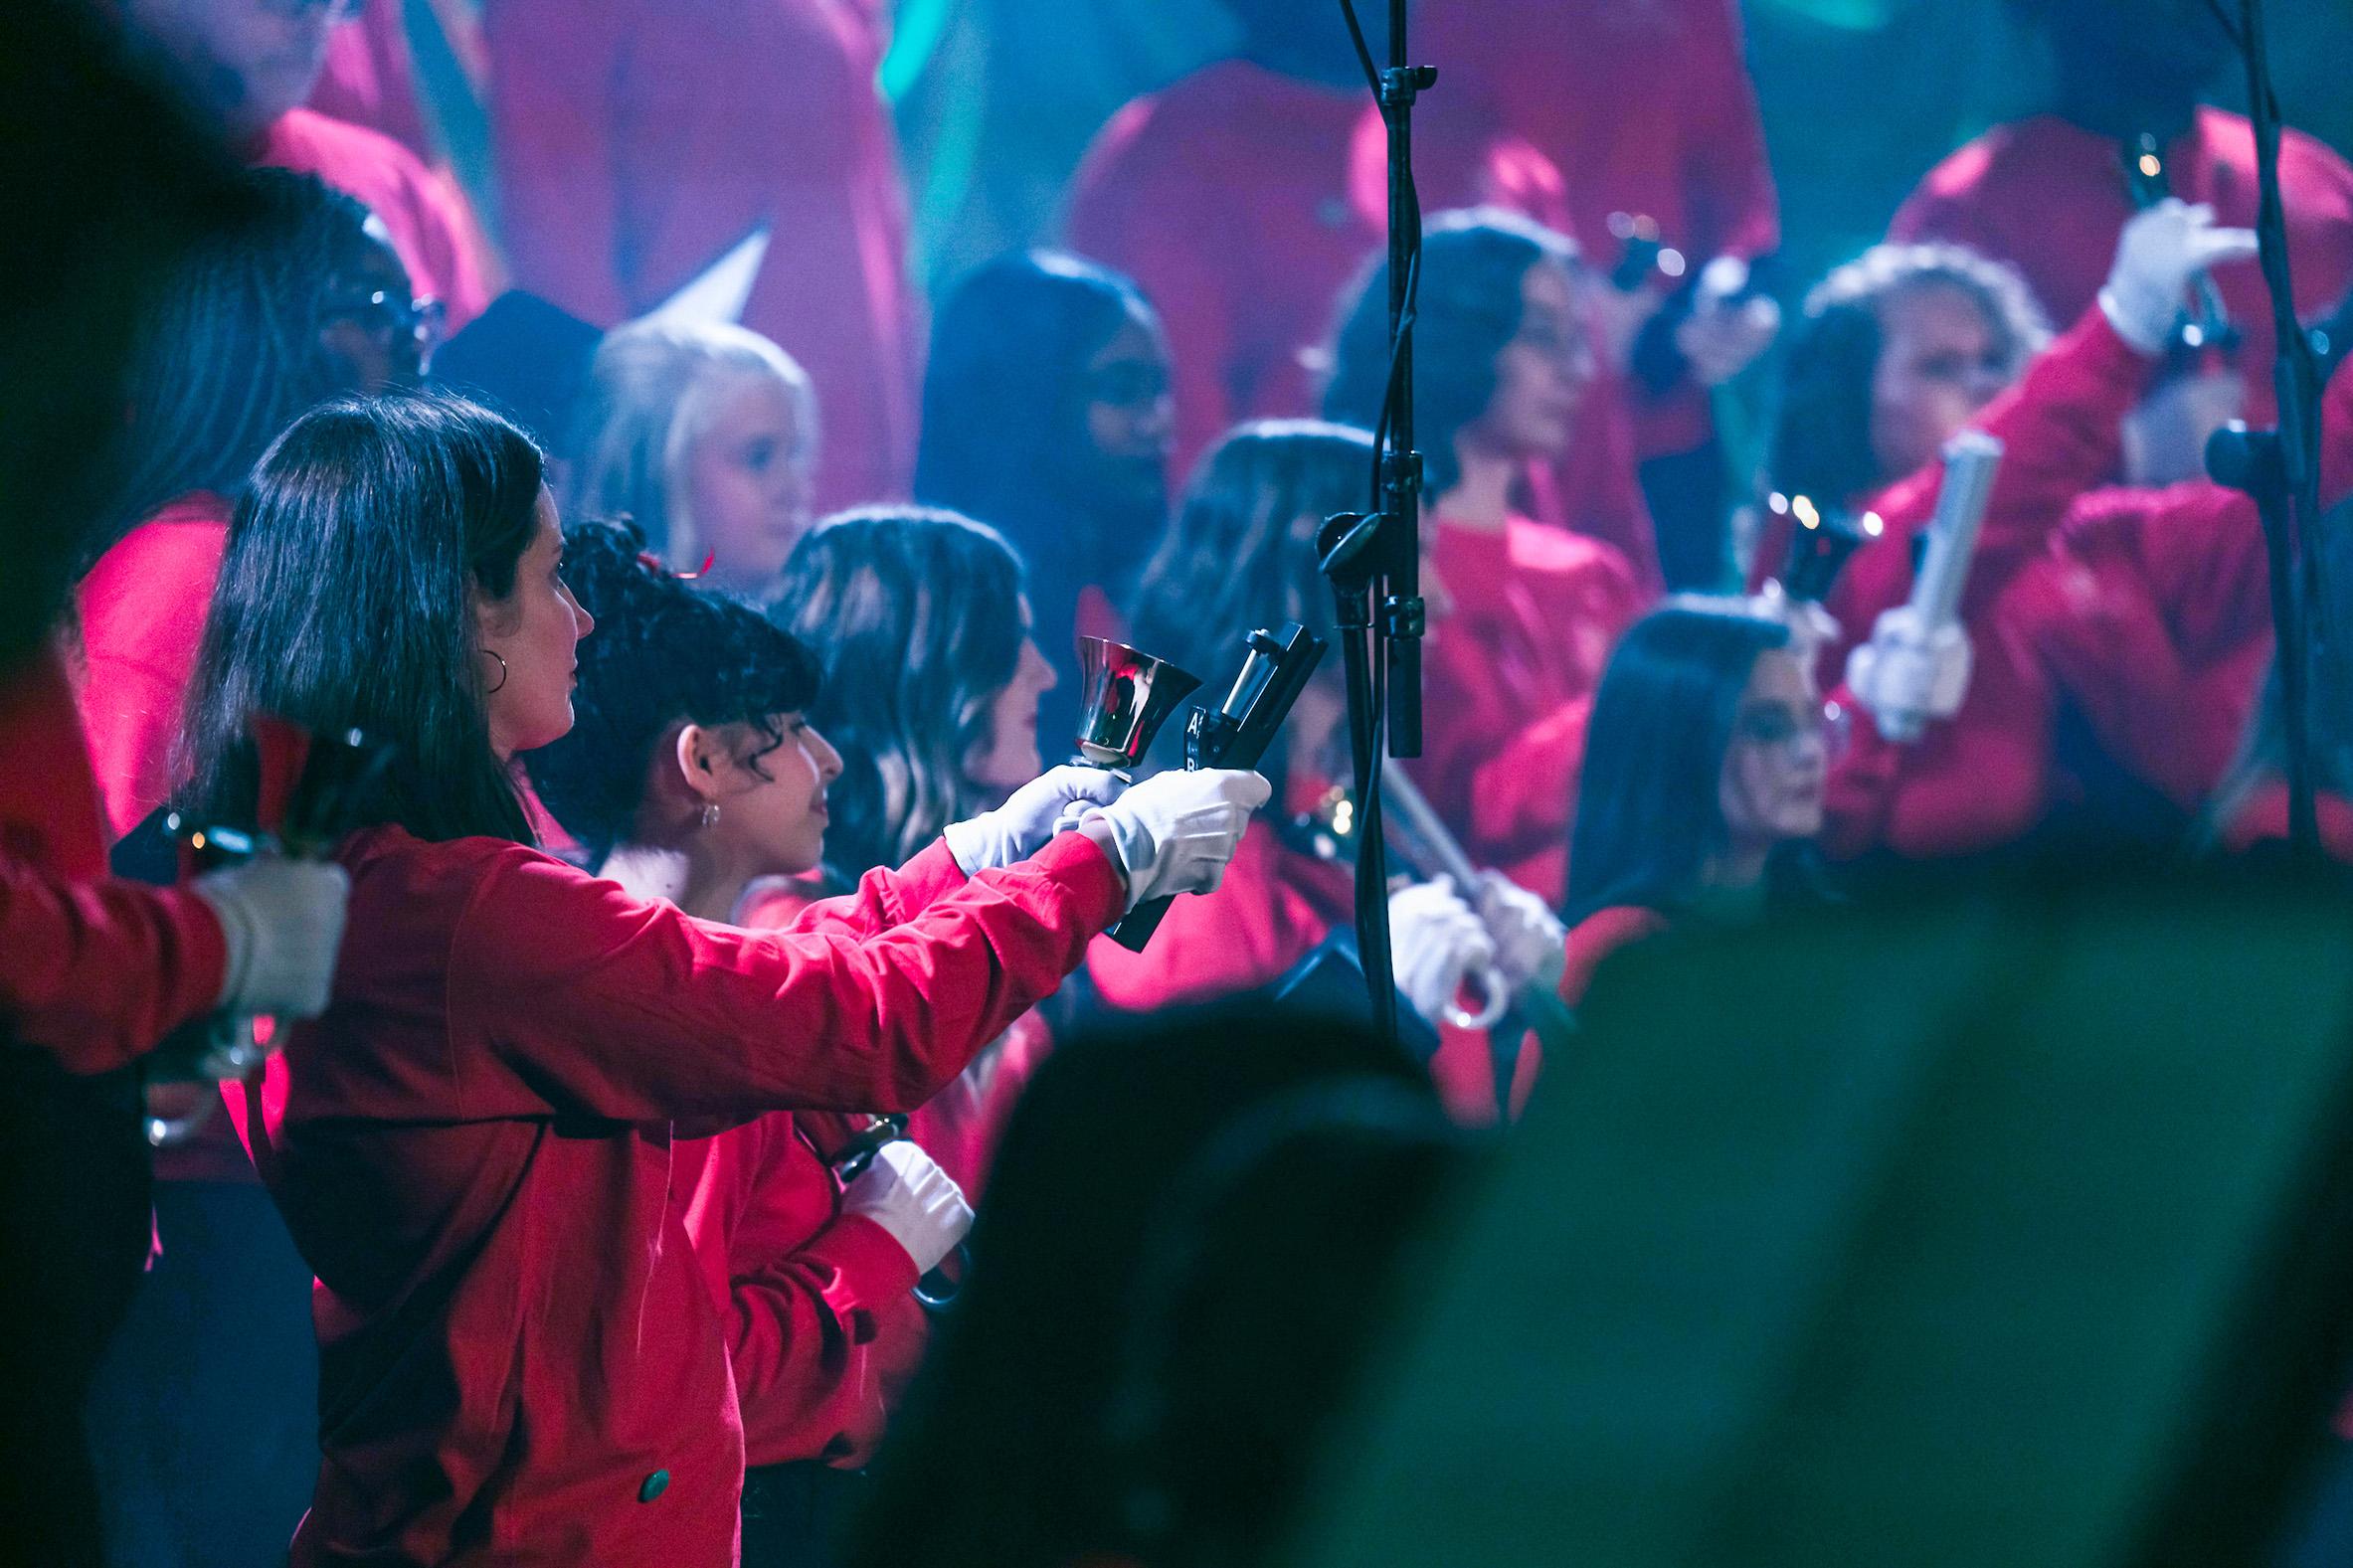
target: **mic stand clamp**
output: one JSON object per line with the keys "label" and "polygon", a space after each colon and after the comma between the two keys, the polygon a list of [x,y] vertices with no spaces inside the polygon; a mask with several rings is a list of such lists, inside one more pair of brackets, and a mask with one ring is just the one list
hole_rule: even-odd
{"label": "mic stand clamp", "polygon": [[[1387,905],[1385,843],[1380,816],[1378,718],[1372,680],[1371,590],[1383,564],[1382,535],[1393,521],[1388,513],[1339,513],[1326,520],[1315,540],[1322,570],[1334,589],[1337,637],[1343,654],[1358,853],[1355,866],[1354,909],[1359,958],[1372,1017],[1380,1037],[1394,1045],[1399,1037]],[[1420,601],[1393,598],[1383,607],[1386,614],[1420,616]]]}

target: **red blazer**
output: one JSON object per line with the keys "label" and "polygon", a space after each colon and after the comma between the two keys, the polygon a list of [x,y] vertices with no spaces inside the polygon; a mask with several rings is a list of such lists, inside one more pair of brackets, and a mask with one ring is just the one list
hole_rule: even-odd
{"label": "red blazer", "polygon": [[1601,542],[1515,519],[1500,533],[1477,532],[1438,518],[1431,530],[1429,552],[1434,607],[1441,593],[1451,608],[1432,612],[1425,650],[1424,754],[1411,774],[1477,863],[1499,867],[1554,905],[1565,888],[1566,847],[1590,705],[1612,645],[1648,603],[1621,556]]}
{"label": "red blazer", "polygon": [[[2222,834],[2225,847],[2234,852],[2243,852],[2264,842],[2283,842],[2290,838],[2288,790],[2283,781],[2272,781],[2259,785],[2232,815]],[[2322,852],[2341,865],[2353,865],[2353,801],[2335,793],[2319,792],[2315,802]],[[2353,1431],[2353,1404],[2338,1416],[2339,1431]]]}
{"label": "red blazer", "polygon": [[149,1050],[176,1026],[213,1009],[226,979],[226,947],[217,918],[196,894],[109,878],[96,792],[62,660],[50,650],[0,683],[0,1034],[45,1051],[70,1072],[95,1074],[121,1067]]}
{"label": "red blazer", "polygon": [[1118,872],[1084,835],[1064,834],[1029,862],[965,882],[943,844],[860,884],[856,921],[876,937],[744,932],[643,903],[528,847],[486,838],[428,843],[379,827],[343,846],[354,890],[332,1007],[298,1027],[245,1107],[256,1162],[317,1278],[322,1464],[311,1509],[293,1539],[294,1563],[728,1562],[734,1553],[744,1449],[726,1334],[685,1232],[672,1166],[672,1118],[738,1120],[779,1109],[912,1110],[956,1076],[979,1048],[1055,987],[1125,901]]}
{"label": "red blazer", "polygon": [[339,121],[371,128],[398,141],[429,164],[435,155],[416,89],[414,63],[406,29],[403,0],[365,0],[358,13],[337,23],[330,31],[325,66],[305,105]]}
{"label": "red blazer", "polygon": [[837,0],[727,0],[682,7],[657,0],[490,0],[483,17],[491,67],[490,110],[506,245],[517,283],[608,329],[660,303],[765,223],[772,237],[741,321],[787,349],[814,380],[824,430],[816,498],[819,510],[904,495],[913,461],[923,342],[919,300],[908,281],[908,206],[892,123],[874,85],[882,41],[864,8]]}
{"label": "red blazer", "polygon": [[106,550],[77,590],[85,668],[77,696],[112,838],[126,834],[167,799],[179,782],[172,770],[172,756],[213,591],[226,547],[231,506],[220,496],[200,491],[175,501]]}
{"label": "red blazer", "polygon": [[385,134],[297,107],[274,121],[252,152],[251,162],[309,173],[358,200],[382,221],[419,296],[437,296],[446,307],[449,329],[453,332],[479,314],[489,300],[477,225],[454,185],[429,171],[415,153]]}
{"label": "red blazer", "polygon": [[[2132,211],[2115,140],[2043,114],[1996,127],[1952,154],[1928,173],[1891,222],[1890,240],[1949,240],[2017,265],[2054,319],[2067,320],[2089,307],[2111,264],[2118,233]],[[2334,306],[2353,282],[2353,166],[2314,138],[2289,130],[2282,137],[2281,174],[2298,310],[2307,319]],[[2171,189],[2186,200],[2213,204],[2222,224],[2251,227],[2259,204],[2253,133],[2246,117],[2206,105],[2198,109],[2192,127],[2163,152]],[[2252,424],[2269,423],[2274,407],[2269,371],[2275,348],[2267,294],[2255,263],[2223,266],[2214,275],[2232,320],[2241,329]]]}

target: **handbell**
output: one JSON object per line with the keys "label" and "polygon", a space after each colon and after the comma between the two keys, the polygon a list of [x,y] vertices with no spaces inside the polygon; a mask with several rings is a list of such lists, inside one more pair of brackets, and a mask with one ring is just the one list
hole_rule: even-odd
{"label": "handbell", "polygon": [[1199,678],[1176,665],[1119,642],[1092,636],[1078,638],[1082,685],[1078,750],[1083,761],[1105,769],[1123,770],[1138,767],[1164,723],[1200,684]]}

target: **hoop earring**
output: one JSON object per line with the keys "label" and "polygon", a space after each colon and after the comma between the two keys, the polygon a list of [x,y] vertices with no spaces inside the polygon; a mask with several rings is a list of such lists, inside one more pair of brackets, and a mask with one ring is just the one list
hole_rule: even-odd
{"label": "hoop earring", "polygon": [[700,808],[700,825],[706,829],[715,826],[720,818],[720,808],[717,803],[705,801]]}
{"label": "hoop earring", "polygon": [[497,683],[485,688],[485,695],[494,693],[502,688],[506,683],[510,673],[506,662],[501,655],[490,649],[480,649],[479,652],[497,662],[500,668],[500,675]]}

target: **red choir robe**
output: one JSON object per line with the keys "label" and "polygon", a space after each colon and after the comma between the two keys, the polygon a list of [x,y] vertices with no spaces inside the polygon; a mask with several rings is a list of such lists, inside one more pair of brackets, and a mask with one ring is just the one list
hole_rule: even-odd
{"label": "red choir robe", "polygon": [[516,283],[607,329],[659,304],[764,225],[770,242],[741,319],[789,351],[814,380],[823,431],[816,499],[819,510],[904,495],[913,463],[922,342],[919,302],[908,281],[908,211],[893,127],[874,85],[882,39],[868,10],[841,0],[738,0],[683,8],[650,0],[490,0],[484,22],[492,73],[490,106],[507,248]]}
{"label": "red choir robe", "polygon": [[[2048,114],[1997,126],[1946,158],[1923,179],[1890,224],[1890,240],[1957,242],[2017,266],[2054,320],[2069,320],[2089,306],[2110,269],[2119,231],[2132,212],[2117,141]],[[2333,307],[2353,282],[2353,166],[2310,136],[2290,130],[2282,137],[2281,174],[2298,310],[2306,320]],[[2190,130],[2166,147],[2163,156],[2172,192],[2186,200],[2213,204],[2223,225],[2252,226],[2259,204],[2252,128],[2244,116],[2202,105]],[[2240,357],[2248,385],[2250,423],[2264,424],[2274,417],[2270,370],[2275,340],[2261,268],[2250,262],[2221,267],[2213,275],[2233,322],[2246,335]]]}
{"label": "red choir robe", "polygon": [[413,151],[378,131],[344,123],[307,108],[293,108],[272,124],[251,152],[251,162],[308,173],[359,201],[381,220],[418,295],[438,298],[446,308],[449,331],[456,331],[481,312],[489,300],[475,224],[453,185],[430,171]]}
{"label": "red choir robe", "polygon": [[231,506],[220,496],[200,491],[170,503],[104,552],[77,590],[85,664],[78,692],[81,715],[104,806],[109,839],[121,838],[164,802],[179,783],[171,765],[211,597],[226,547]]}
{"label": "red choir robe", "polygon": [[1476,863],[1498,867],[1555,906],[1564,892],[1567,844],[1591,702],[1612,645],[1649,600],[1621,556],[1604,543],[1515,518],[1502,531],[1477,531],[1438,517],[1429,531],[1427,596],[1433,601],[1424,663],[1424,754],[1408,769]]}
{"label": "red choir robe", "polygon": [[120,1068],[144,1054],[177,1026],[213,1009],[226,979],[226,942],[212,910],[194,893],[113,879],[107,875],[100,803],[63,662],[52,652],[12,675],[0,690],[0,749],[11,761],[0,773],[0,1033],[42,1051],[71,1074],[98,1074]]}
{"label": "red choir robe", "polygon": [[882,935],[759,933],[692,920],[666,904],[645,904],[528,847],[479,837],[429,844],[389,826],[357,833],[341,850],[354,887],[333,1004],[321,1019],[297,1026],[242,1109],[256,1163],[312,1269],[321,1364],[321,1467],[312,1507],[293,1538],[293,1563],[727,1563],[734,1555],[745,1445],[723,1324],[676,1192],[672,1119],[741,1121],[772,1110],[912,1110],[955,1077],[979,1048],[1055,987],[1126,902],[1119,873],[1084,835],[1064,834],[1026,863],[965,881],[943,844],[860,883],[853,923]]}

